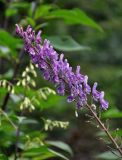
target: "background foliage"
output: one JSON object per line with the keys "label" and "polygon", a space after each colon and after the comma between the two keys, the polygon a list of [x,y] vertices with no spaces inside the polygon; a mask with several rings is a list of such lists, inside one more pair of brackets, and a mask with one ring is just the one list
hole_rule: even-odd
{"label": "background foliage", "polygon": [[[121,106],[122,102],[121,94],[122,90],[122,52],[121,38],[122,14],[122,1],[108,0],[96,0],[92,1],[86,0],[81,1],[79,0],[35,0],[37,1],[29,0],[25,1],[13,0],[0,0],[0,108],[0,159],[17,159],[17,155],[21,159],[32,159],[36,160],[49,159],[71,159],[75,160],[104,159],[117,159],[117,156],[111,152],[109,150],[104,143],[103,140],[98,140],[98,137],[104,137],[107,144],[108,143],[107,139],[103,133],[99,131],[94,123],[86,123],[89,117],[84,109],[79,115],[77,119],[75,116],[75,106],[72,104],[67,104],[65,98],[56,95],[53,86],[43,80],[38,69],[29,60],[29,58],[23,50],[23,43],[15,34],[15,24],[18,23],[24,27],[26,27],[29,23],[37,32],[40,28],[43,32],[43,38],[48,38],[58,52],[64,52],[70,63],[74,68],[78,63],[81,67],[83,73],[89,75],[91,85],[94,81],[98,81],[101,89],[106,91],[106,96],[110,103],[110,109],[101,115],[107,126],[109,119],[110,128],[112,133],[119,143],[121,143],[122,129],[122,125],[121,121],[122,115],[122,110]],[[4,97],[8,94],[8,99]]]}

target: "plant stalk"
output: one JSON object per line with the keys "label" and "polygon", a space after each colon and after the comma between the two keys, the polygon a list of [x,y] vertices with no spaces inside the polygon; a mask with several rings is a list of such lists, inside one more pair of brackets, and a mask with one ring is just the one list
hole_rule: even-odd
{"label": "plant stalk", "polygon": [[108,137],[114,145],[120,154],[121,156],[122,154],[122,150],[117,143],[108,130],[105,126],[103,122],[102,124],[102,122],[94,111],[91,106],[87,104],[87,107],[90,111],[98,123],[107,135]]}
{"label": "plant stalk", "polygon": [[[6,111],[7,107],[7,103],[8,103],[10,97],[10,93],[12,91],[10,91],[8,92],[7,92],[3,101],[2,107],[1,107],[3,111]],[[14,73],[11,80],[9,81],[12,83],[14,83],[14,79],[15,79],[20,65],[20,62],[18,62],[15,67],[14,72]],[[22,48],[19,55],[19,60],[21,61],[23,55],[24,49]]]}

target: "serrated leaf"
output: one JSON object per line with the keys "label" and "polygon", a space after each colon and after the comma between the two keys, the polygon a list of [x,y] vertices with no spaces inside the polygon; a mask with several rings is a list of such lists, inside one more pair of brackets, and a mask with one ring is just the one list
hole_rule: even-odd
{"label": "serrated leaf", "polygon": [[70,36],[59,36],[61,37],[57,36],[51,36],[47,38],[51,41],[51,42],[55,49],[57,49],[61,51],[71,52],[75,51],[90,50],[90,47],[84,46],[83,46],[78,43]]}

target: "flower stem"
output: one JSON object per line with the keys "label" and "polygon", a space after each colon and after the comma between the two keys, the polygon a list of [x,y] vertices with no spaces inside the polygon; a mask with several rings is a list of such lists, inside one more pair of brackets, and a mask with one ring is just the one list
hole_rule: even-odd
{"label": "flower stem", "polygon": [[120,154],[121,156],[122,154],[122,150],[117,143],[108,130],[105,126],[103,122],[102,124],[102,122],[94,111],[91,106],[87,104],[87,107],[90,111],[98,123],[107,135],[116,148]]}

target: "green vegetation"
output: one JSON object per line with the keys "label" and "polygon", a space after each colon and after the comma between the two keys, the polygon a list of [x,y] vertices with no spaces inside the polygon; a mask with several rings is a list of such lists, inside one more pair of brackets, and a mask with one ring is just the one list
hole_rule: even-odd
{"label": "green vegetation", "polygon": [[121,43],[122,35],[121,29],[122,23],[122,1],[107,0],[96,0],[92,1],[86,0],[33,0],[29,1],[21,0],[0,0],[0,160],[31,160],[42,160],[46,159],[53,160],[67,159],[78,160],[82,159],[85,160],[95,159],[102,160],[115,160],[121,157],[114,147],[109,141],[107,137],[93,119],[87,109],[83,109],[82,111],[77,111],[78,117],[75,116],[76,109],[74,104],[67,104],[66,99],[67,98],[57,95],[53,85],[43,79],[38,68],[31,62],[29,57],[23,49],[23,41],[17,37],[15,33],[15,24],[21,25],[25,28],[29,25],[31,25],[35,31],[42,30],[43,34],[43,39],[46,38],[50,40],[54,47],[59,53],[63,52],[75,71],[76,65],[81,65],[81,73],[89,75],[89,82],[92,86],[96,80],[99,84],[98,88],[105,91],[106,97],[110,104],[108,110],[104,112],[98,109],[100,119],[102,119],[112,135],[120,146],[122,145],[122,121],[122,100],[121,96],[122,90],[122,47]]}

